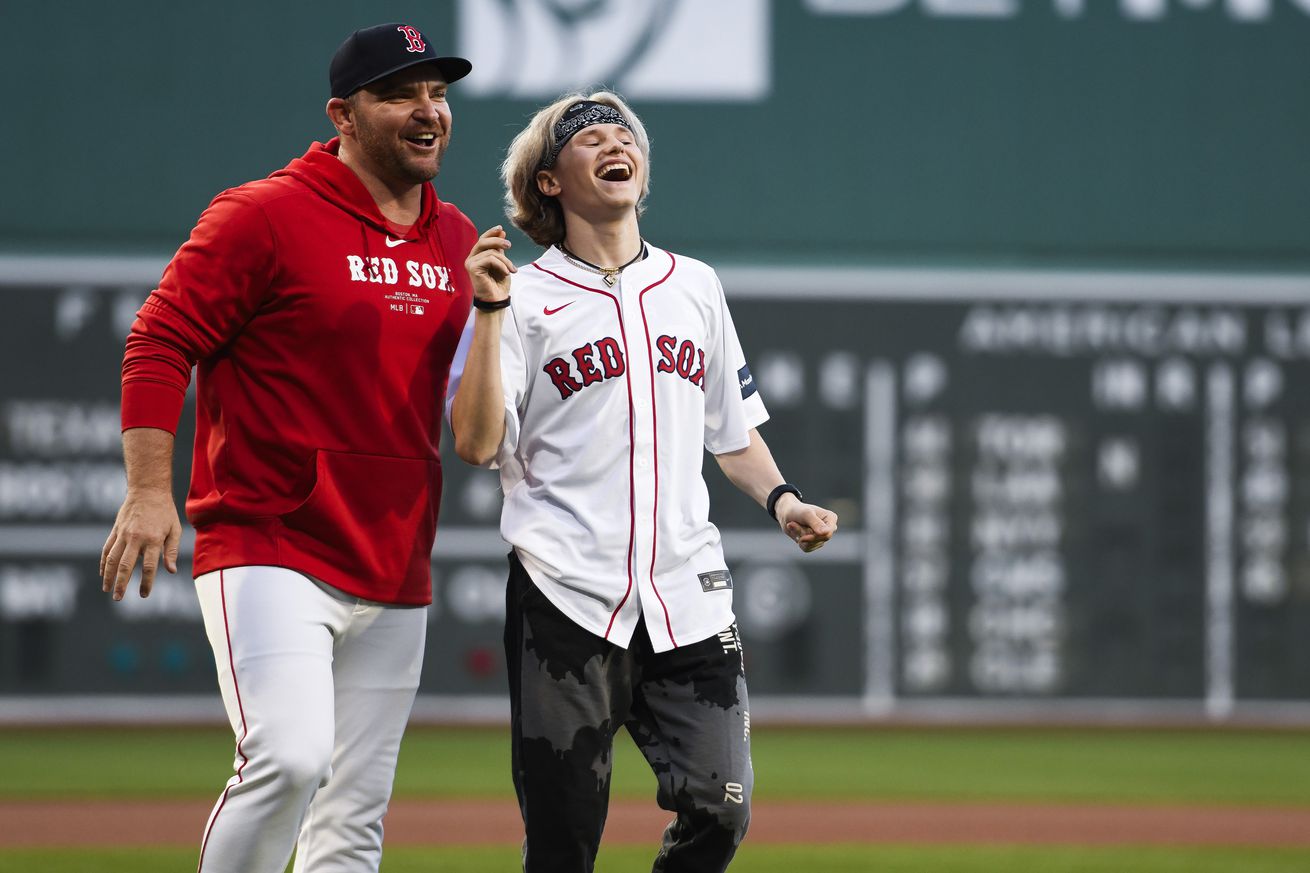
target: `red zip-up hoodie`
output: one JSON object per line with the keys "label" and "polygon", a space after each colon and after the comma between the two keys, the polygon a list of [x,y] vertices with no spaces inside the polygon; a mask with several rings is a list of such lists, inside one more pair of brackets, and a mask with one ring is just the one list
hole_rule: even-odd
{"label": "red zip-up hoodie", "polygon": [[197,427],[187,515],[197,532],[193,569],[195,576],[236,565],[273,565],[301,571],[355,596],[401,605],[431,602],[430,566],[442,481],[438,447],[449,364],[471,307],[472,291],[463,264],[478,234],[467,217],[423,185],[421,218],[404,238],[395,238],[362,181],[338,159],[336,139],[311,149],[270,177],[223,192],[211,203],[141,309],[127,340],[122,379],[122,428],[151,427],[175,432],[192,366],[197,364]]}

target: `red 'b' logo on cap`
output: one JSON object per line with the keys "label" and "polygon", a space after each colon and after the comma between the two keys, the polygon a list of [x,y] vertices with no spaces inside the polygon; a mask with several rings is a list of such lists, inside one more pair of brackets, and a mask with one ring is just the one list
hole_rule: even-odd
{"label": "red 'b' logo on cap", "polygon": [[408,41],[407,51],[414,53],[420,53],[424,52],[426,47],[424,40],[420,32],[412,26],[406,25],[401,25],[396,29],[405,36]]}

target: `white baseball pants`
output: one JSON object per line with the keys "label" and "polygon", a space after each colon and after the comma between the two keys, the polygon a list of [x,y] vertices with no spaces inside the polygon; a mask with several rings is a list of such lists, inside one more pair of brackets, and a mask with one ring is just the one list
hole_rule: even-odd
{"label": "white baseball pants", "polygon": [[359,600],[286,568],[253,566],[208,573],[195,580],[207,634],[214,652],[220,689],[236,740],[235,772],[213,808],[203,837],[197,873],[282,873],[295,848],[295,873],[377,873],[381,859],[382,822],[390,796],[398,750],[419,681],[426,630],[427,609],[386,606]]}

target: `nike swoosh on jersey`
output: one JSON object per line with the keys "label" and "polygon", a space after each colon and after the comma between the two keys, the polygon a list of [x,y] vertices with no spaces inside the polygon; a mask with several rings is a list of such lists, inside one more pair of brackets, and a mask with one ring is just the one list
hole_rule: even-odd
{"label": "nike swoosh on jersey", "polygon": [[410,241],[405,239],[394,240],[389,237],[385,238],[385,243],[388,248],[393,248]]}
{"label": "nike swoosh on jersey", "polygon": [[554,309],[547,307],[543,307],[543,313],[548,316],[555,314],[570,305],[576,301],[570,301]]}

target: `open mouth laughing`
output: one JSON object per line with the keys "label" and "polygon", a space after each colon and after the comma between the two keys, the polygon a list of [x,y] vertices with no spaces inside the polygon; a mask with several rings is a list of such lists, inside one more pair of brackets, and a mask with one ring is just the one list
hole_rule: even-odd
{"label": "open mouth laughing", "polygon": [[426,132],[404,137],[405,140],[416,147],[424,149],[430,149],[435,148],[437,140],[437,134],[430,132]]}
{"label": "open mouth laughing", "polygon": [[633,167],[625,161],[614,160],[602,164],[595,174],[601,181],[616,182],[625,182],[633,177]]}

